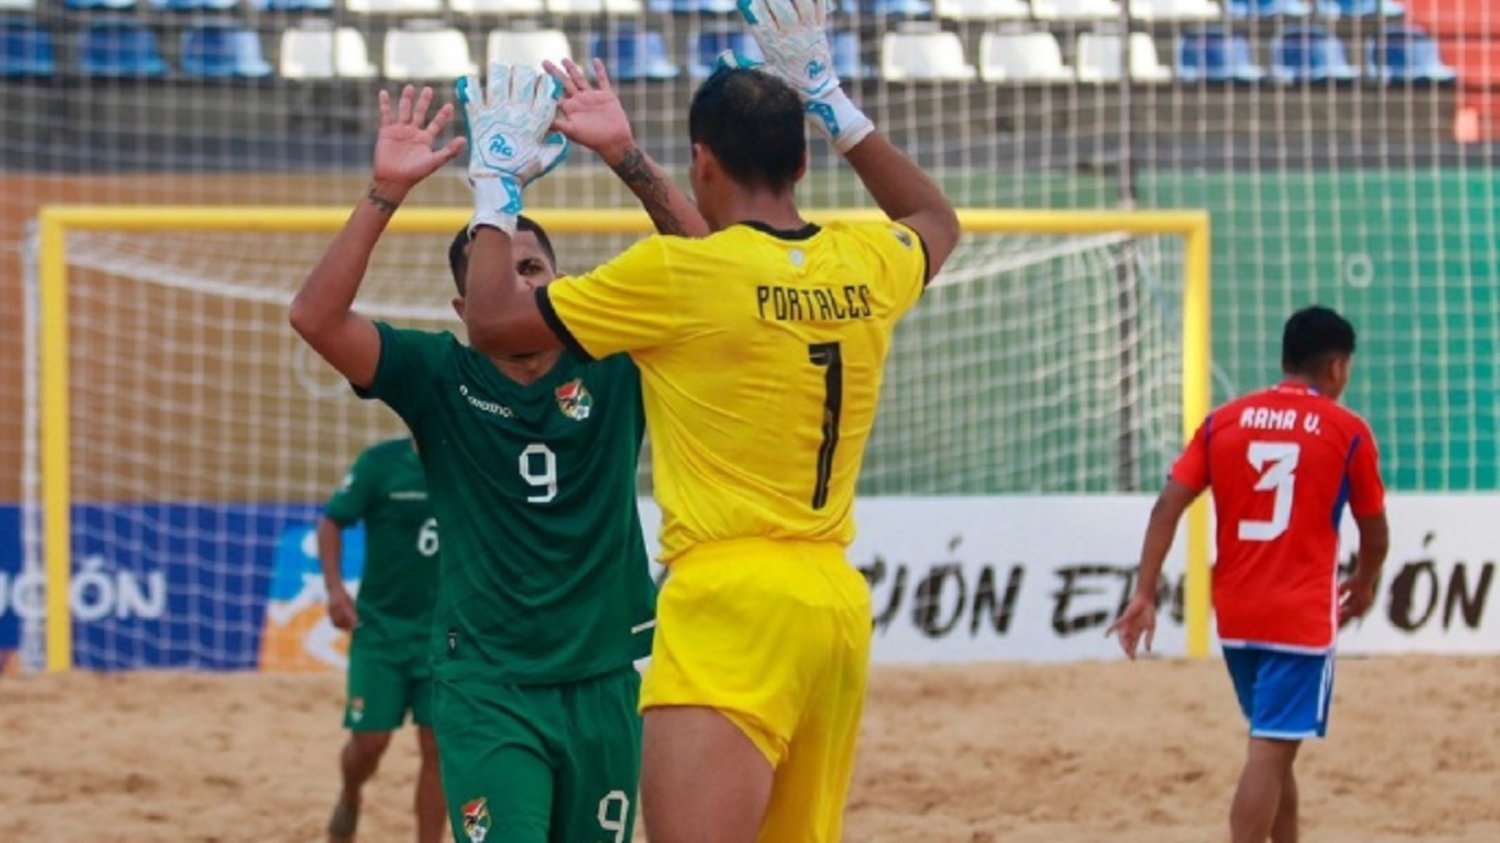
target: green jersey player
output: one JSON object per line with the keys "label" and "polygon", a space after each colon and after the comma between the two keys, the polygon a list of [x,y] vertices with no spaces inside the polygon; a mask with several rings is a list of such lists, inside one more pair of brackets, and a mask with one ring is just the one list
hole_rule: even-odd
{"label": "green jersey player", "polygon": [[[457,840],[580,843],[630,839],[639,769],[638,676],[632,663],[648,652],[655,604],[635,502],[635,468],[644,428],[638,374],[625,356],[591,363],[560,352],[490,358],[448,334],[404,330],[367,320],[352,311],[352,302],[378,237],[408,190],[460,152],[462,141],[432,148],[452,112],[446,105],[428,124],[431,91],[406,88],[396,108],[382,92],[382,127],[376,146],[373,184],[294,301],[290,318],[296,331],[364,395],[384,401],[408,423],[420,453],[443,542],[439,592],[433,625],[434,718],[445,794]],[[575,99],[556,124],[577,141],[600,152],[648,207],[660,227],[695,234],[707,229],[689,202],[634,145],[618,102],[606,88]],[[521,217],[513,259],[516,279],[531,288],[548,283],[557,272],[550,244],[541,228]],[[455,242],[449,256],[460,293],[453,306],[463,316],[464,278],[488,269],[468,266],[467,230]]]}
{"label": "green jersey player", "polygon": [[[318,553],[327,591],[329,617],[337,628],[351,632],[344,725],[351,733],[341,753],[342,788],[329,829],[330,840],[339,843],[353,838],[363,784],[373,775],[396,729],[401,726],[409,709],[418,731],[422,757],[415,798],[419,842],[434,843],[441,839],[445,813],[432,726],[432,693],[428,651],[437,588],[439,539],[424,476],[412,439],[404,438],[377,443],[362,452],[330,498],[317,525]],[[366,559],[356,601],[342,583],[342,529],[360,522],[365,526]]]}

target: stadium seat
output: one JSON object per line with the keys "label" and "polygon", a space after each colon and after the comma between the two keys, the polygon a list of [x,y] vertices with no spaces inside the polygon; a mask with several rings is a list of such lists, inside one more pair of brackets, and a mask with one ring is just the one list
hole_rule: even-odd
{"label": "stadium seat", "polygon": [[384,42],[383,63],[385,78],[397,80],[451,80],[475,71],[466,34],[456,28],[433,26],[428,22],[388,31]]}
{"label": "stadium seat", "polygon": [[486,62],[504,61],[511,64],[522,65],[540,68],[544,59],[555,62],[574,58],[570,43],[563,31],[555,29],[516,31],[494,30],[488,34],[486,48]]}
{"label": "stadium seat", "polygon": [[987,33],[982,36],[979,48],[979,68],[981,77],[985,82],[1000,83],[1056,83],[1073,81],[1075,70],[1064,64],[1059,42],[1048,32],[1020,32],[1016,33]]}
{"label": "stadium seat", "polygon": [[1180,81],[1234,82],[1259,82],[1267,76],[1266,71],[1255,63],[1248,40],[1241,35],[1232,36],[1219,29],[1185,32],[1179,41],[1177,74]]}
{"label": "stadium seat", "polygon": [[1314,10],[1312,4],[1303,0],[1228,0],[1228,13],[1234,17],[1306,17],[1312,14]]}
{"label": "stadium seat", "polygon": [[1286,84],[1305,82],[1327,82],[1350,81],[1358,78],[1360,71],[1349,62],[1341,41],[1322,27],[1297,27],[1288,29],[1274,38],[1271,47],[1272,66],[1271,75],[1276,81]]}
{"label": "stadium seat", "polygon": [[763,60],[763,54],[753,37],[743,30],[710,29],[695,31],[689,34],[687,42],[687,59],[689,63],[689,75],[694,78],[704,78],[712,73],[717,57],[726,50],[732,50],[745,57],[757,60]]}
{"label": "stadium seat", "polygon": [[1119,17],[1121,10],[1117,0],[1032,0],[1032,7],[1035,17],[1040,20],[1075,20],[1114,19]]}
{"label": "stadium seat", "polygon": [[661,14],[725,14],[737,11],[736,0],[650,0],[648,4],[650,11]]}
{"label": "stadium seat", "polygon": [[322,22],[283,30],[280,45],[280,76],[289,79],[373,78],[377,70],[369,60],[365,37],[354,27],[340,27],[335,29]]}
{"label": "stadium seat", "polygon": [[455,13],[469,15],[518,16],[543,14],[544,8],[543,0],[449,0],[449,8]]}
{"label": "stadium seat", "polygon": [[671,59],[662,34],[654,31],[636,30],[624,30],[612,33],[592,33],[589,42],[589,57],[603,60],[613,79],[625,81],[638,80],[663,80],[675,78],[680,74],[680,69]]}
{"label": "stadium seat", "polygon": [[875,17],[902,17],[919,18],[929,16],[933,13],[933,4],[927,0],[851,0],[851,4],[860,14]]}
{"label": "stadium seat", "polygon": [[259,11],[280,12],[322,12],[331,11],[333,7],[333,0],[250,0],[250,5]]}
{"label": "stadium seat", "polygon": [[644,10],[641,0],[546,0],[548,12],[559,15],[591,15],[600,13],[625,17],[633,17],[642,14]]}
{"label": "stadium seat", "polygon": [[1222,7],[1214,0],[1134,0],[1131,6],[1131,17],[1144,21],[1208,21],[1219,20],[1223,14]]}
{"label": "stadium seat", "polygon": [[83,11],[108,10],[127,10],[135,8],[135,0],[64,0],[63,5],[69,9]]}
{"label": "stadium seat", "polygon": [[150,0],[149,5],[152,10],[175,12],[223,12],[233,10],[238,4],[239,0]]}
{"label": "stadium seat", "polygon": [[55,42],[50,32],[32,20],[14,18],[0,21],[0,77],[11,78],[40,78],[53,76],[56,72]]}
{"label": "stadium seat", "polygon": [[37,4],[37,0],[0,0],[0,11],[15,12],[31,11],[35,9]]}
{"label": "stadium seat", "polygon": [[958,20],[1024,20],[1029,18],[1031,13],[1029,4],[1024,0],[935,0],[935,15],[940,18]]}
{"label": "stadium seat", "polygon": [[1328,17],[1346,17],[1357,18],[1380,17],[1400,17],[1406,14],[1405,6],[1395,0],[1320,0],[1317,12]]}
{"label": "stadium seat", "polygon": [[853,31],[835,31],[830,34],[830,44],[834,69],[841,79],[847,80],[871,78],[877,75],[875,68],[864,63],[862,57],[862,44],[859,34]]}
{"label": "stadium seat", "polygon": [[957,33],[937,30],[886,32],[881,41],[881,74],[887,81],[920,81],[969,80],[975,78],[975,67],[966,63],[963,43]]}
{"label": "stadium seat", "polygon": [[443,0],[344,0],[344,9],[352,14],[378,15],[436,14],[442,12]]}
{"label": "stadium seat", "polygon": [[1450,83],[1458,78],[1458,72],[1443,61],[1436,40],[1416,27],[1394,27],[1387,31],[1383,50],[1378,38],[1368,38],[1365,43],[1368,73],[1382,83]]}
{"label": "stadium seat", "polygon": [[[1087,83],[1115,82],[1120,79],[1124,41],[1116,34],[1081,33],[1077,38],[1076,47],[1077,74],[1080,82]],[[1148,83],[1160,83],[1172,81],[1172,70],[1161,63],[1154,41],[1149,33],[1133,32],[1130,36],[1130,75],[1133,81]]]}
{"label": "stadium seat", "polygon": [[182,72],[191,77],[219,79],[240,78],[261,78],[271,74],[272,67],[265,59],[258,35],[251,30],[234,26],[214,24],[189,29],[182,34],[180,62]]}
{"label": "stadium seat", "polygon": [[78,54],[78,68],[82,75],[103,78],[147,78],[164,76],[167,69],[156,35],[147,28],[132,22],[113,21],[89,24],[80,35]]}

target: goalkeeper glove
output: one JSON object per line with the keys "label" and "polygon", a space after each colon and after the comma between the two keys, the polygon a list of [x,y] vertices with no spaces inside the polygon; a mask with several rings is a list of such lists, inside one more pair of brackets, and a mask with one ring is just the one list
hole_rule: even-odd
{"label": "goalkeeper glove", "polygon": [[[789,84],[799,95],[809,118],[840,154],[846,153],[874,131],[874,123],[853,102],[843,90],[834,68],[826,28],[829,0],[738,0],[737,4],[765,58],[763,69]],[[737,56],[738,66],[753,66]]]}
{"label": "goalkeeper glove", "polygon": [[554,79],[529,68],[490,63],[487,84],[482,90],[475,75],[458,78],[455,91],[463,110],[470,154],[468,173],[475,196],[475,214],[470,224],[470,231],[484,224],[513,235],[522,209],[522,190],[561,163],[568,154],[569,144],[561,134],[549,131],[562,89]]}

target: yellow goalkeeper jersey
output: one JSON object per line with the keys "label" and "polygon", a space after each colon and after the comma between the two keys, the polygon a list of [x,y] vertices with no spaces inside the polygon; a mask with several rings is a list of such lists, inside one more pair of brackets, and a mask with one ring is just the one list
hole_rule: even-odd
{"label": "yellow goalkeeper jersey", "polygon": [[561,279],[536,293],[543,317],[574,353],[596,358],[628,351],[641,370],[645,411],[652,446],[655,495],[663,513],[662,560],[668,562],[696,544],[749,537],[849,544],[854,534],[852,510],[856,482],[877,407],[884,364],[894,326],[919,298],[926,279],[925,249],[914,231],[894,222],[829,225],[782,232],[754,223],[739,224],[702,239],[653,235],[589,274]]}

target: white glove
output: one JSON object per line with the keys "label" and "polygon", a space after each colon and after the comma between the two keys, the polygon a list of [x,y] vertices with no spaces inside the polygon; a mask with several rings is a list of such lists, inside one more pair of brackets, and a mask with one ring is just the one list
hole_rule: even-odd
{"label": "white glove", "polygon": [[458,78],[455,90],[464,114],[470,152],[469,178],[475,194],[475,214],[470,225],[471,232],[483,224],[514,234],[522,207],[522,189],[560,164],[568,154],[569,144],[561,134],[549,133],[562,87],[549,76],[529,68],[490,63],[488,70],[488,83],[482,90],[475,75]]}
{"label": "white glove", "polygon": [[738,7],[765,56],[764,70],[788,83],[798,94],[813,125],[821,131],[839,153],[845,153],[874,131],[874,124],[852,101],[843,90],[833,67],[826,23],[830,0],[738,0]]}

